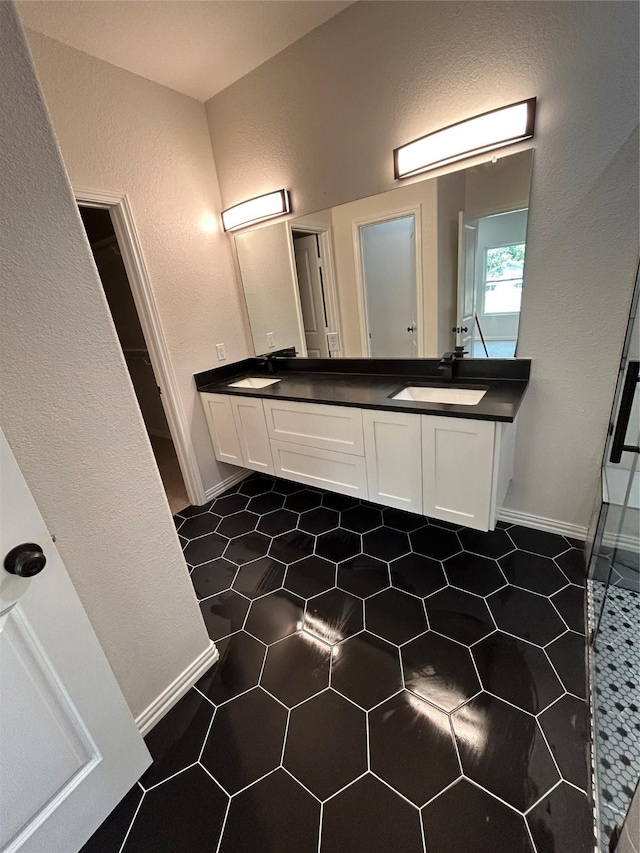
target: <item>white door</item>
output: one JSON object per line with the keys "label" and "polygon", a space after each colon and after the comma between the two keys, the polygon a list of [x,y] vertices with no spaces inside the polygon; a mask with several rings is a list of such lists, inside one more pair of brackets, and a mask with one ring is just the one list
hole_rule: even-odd
{"label": "white door", "polygon": [[305,338],[307,346],[307,356],[311,358],[328,358],[329,354],[327,338],[328,326],[326,303],[317,234],[295,238],[293,242]]}
{"label": "white door", "polygon": [[[4,853],[76,853],[151,763],[151,759],[57,551],[5,439],[0,432],[0,546],[5,568],[0,567],[0,774],[3,780],[0,801],[0,850]],[[7,572],[7,555],[15,549],[20,548],[18,572],[42,571],[28,578]]]}
{"label": "white door", "polygon": [[388,506],[416,513],[422,513],[423,496],[422,491],[421,416],[417,414],[371,410],[363,410],[363,419],[369,500]]}
{"label": "white door", "polygon": [[477,335],[475,323],[476,305],[476,291],[475,287],[476,275],[477,233],[477,220],[466,217],[464,212],[459,212],[458,239],[458,285],[457,304],[458,302],[456,333],[456,344],[463,347],[471,358],[475,357],[474,348]]}
{"label": "white door", "polygon": [[369,355],[374,358],[418,358],[418,325],[417,300],[415,215],[411,215],[360,225],[359,230],[362,277],[368,331]]}

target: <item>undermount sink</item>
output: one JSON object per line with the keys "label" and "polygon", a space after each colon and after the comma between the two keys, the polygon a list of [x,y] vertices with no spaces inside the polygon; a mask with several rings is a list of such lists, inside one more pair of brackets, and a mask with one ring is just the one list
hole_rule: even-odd
{"label": "undermount sink", "polygon": [[460,405],[477,405],[487,393],[487,389],[471,388],[408,386],[392,396],[392,400],[401,400],[431,403],[440,403]]}
{"label": "undermount sink", "polygon": [[248,377],[231,383],[227,387],[261,389],[282,381],[276,378],[252,377]]}

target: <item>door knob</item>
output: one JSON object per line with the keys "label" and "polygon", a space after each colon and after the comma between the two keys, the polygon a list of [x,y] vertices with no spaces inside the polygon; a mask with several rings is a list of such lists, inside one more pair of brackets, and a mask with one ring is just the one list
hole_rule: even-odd
{"label": "door knob", "polygon": [[417,326],[415,323],[407,327],[407,332],[415,332],[417,328]]}
{"label": "door knob", "polygon": [[452,332],[457,333],[464,332],[462,333],[467,333],[468,331],[468,327],[466,326],[464,327],[454,327],[452,328]]}
{"label": "door knob", "polygon": [[47,561],[42,549],[38,544],[32,543],[24,543],[15,547],[8,552],[4,560],[4,567],[7,572],[26,578],[31,577],[41,572],[45,566]]}

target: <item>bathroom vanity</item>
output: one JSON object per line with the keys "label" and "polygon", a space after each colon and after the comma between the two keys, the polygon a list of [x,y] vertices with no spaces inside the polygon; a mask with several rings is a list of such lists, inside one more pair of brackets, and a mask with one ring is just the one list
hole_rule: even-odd
{"label": "bathroom vanity", "polygon": [[448,383],[439,378],[438,359],[379,360],[371,359],[277,359],[278,372],[270,373],[258,358],[196,375],[216,458],[220,461],[480,530],[492,530],[512,476],[518,411],[528,384],[530,365],[528,360],[475,359],[458,362],[456,379]]}

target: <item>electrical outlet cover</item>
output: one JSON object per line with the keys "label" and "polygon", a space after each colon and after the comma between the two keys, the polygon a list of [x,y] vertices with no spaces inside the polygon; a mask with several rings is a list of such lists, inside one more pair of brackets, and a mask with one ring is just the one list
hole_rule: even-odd
{"label": "electrical outlet cover", "polygon": [[267,344],[268,348],[273,348],[275,347],[274,336],[273,332],[270,332],[266,334],[267,340]]}
{"label": "electrical outlet cover", "polygon": [[328,333],[327,336],[328,350],[331,352],[336,352],[340,350],[339,336],[337,332],[333,333]]}
{"label": "electrical outlet cover", "polygon": [[222,343],[216,345],[217,355],[218,359],[221,360],[225,360],[226,358],[226,354],[225,345]]}

